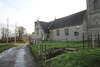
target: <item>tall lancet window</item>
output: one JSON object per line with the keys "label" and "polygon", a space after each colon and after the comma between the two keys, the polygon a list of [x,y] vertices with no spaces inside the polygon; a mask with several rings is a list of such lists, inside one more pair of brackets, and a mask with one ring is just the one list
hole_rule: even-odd
{"label": "tall lancet window", "polygon": [[95,9],[99,8],[98,0],[94,0],[93,5],[93,9]]}

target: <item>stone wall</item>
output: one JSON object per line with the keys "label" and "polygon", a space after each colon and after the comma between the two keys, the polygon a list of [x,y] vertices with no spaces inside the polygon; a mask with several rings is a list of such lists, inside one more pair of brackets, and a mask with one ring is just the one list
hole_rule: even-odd
{"label": "stone wall", "polygon": [[87,28],[88,34],[95,34],[93,35],[98,34],[100,34],[100,4],[100,0],[98,0],[98,2],[99,6],[98,4],[99,7],[96,9],[93,8],[93,4],[94,0],[87,0]]}
{"label": "stone wall", "polygon": [[[61,28],[57,29],[51,30],[52,33],[50,33],[51,39],[51,40],[56,41],[66,41],[68,39],[70,41],[81,41],[82,39],[83,33],[86,33],[86,29],[85,25],[86,27],[86,22],[84,22],[84,24],[76,26],[73,26]],[[69,35],[65,35],[65,30],[63,30],[67,28],[69,28]],[[60,36],[57,36],[57,34],[56,30],[60,30]],[[76,32],[79,32],[79,35],[77,36],[76,37],[74,33]]]}
{"label": "stone wall", "polygon": [[[39,40],[37,39],[41,40],[44,35],[44,40],[46,40],[47,36],[44,32],[42,28],[39,23],[39,21],[37,21],[37,23],[35,25],[35,30],[33,35],[32,33],[32,39]],[[38,36],[37,33],[37,27],[38,29]]]}

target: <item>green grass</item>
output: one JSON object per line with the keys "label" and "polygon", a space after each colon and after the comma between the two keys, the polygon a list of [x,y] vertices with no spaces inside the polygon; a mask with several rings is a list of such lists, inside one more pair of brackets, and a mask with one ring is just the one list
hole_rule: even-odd
{"label": "green grass", "polygon": [[25,45],[25,43],[17,43],[14,45],[20,46],[21,45]]}
{"label": "green grass", "polygon": [[31,50],[35,57],[36,58],[39,60],[39,55],[40,51],[39,47],[41,46],[38,47],[33,45],[28,45],[28,46]]}
{"label": "green grass", "polygon": [[100,67],[100,48],[95,48],[97,49],[87,49],[75,52],[69,52],[65,54],[61,55],[58,56],[51,59],[49,63],[48,61],[48,65],[50,65],[52,67]]}
{"label": "green grass", "polygon": [[12,47],[15,47],[17,45],[10,44],[6,45],[8,44],[0,44],[0,53]]}
{"label": "green grass", "polygon": [[[75,41],[77,42],[70,42],[72,41],[68,42],[68,47],[74,48],[79,50],[80,51],[74,52],[69,52],[65,54],[60,55],[51,59],[50,60],[47,64],[48,65],[50,65],[52,67],[99,67],[100,63],[99,65],[100,61],[100,48],[96,47],[98,46],[97,42],[95,42],[95,49],[91,48],[91,45],[90,46],[89,44],[89,49],[88,46],[88,42],[87,42],[84,43],[85,49],[83,50],[80,49],[83,49],[83,43],[81,42]],[[42,44],[45,45],[50,45],[50,42],[51,42],[51,50],[63,47],[67,47],[67,42],[62,42],[58,41],[54,42],[54,41],[42,41]],[[30,47],[32,51],[32,52],[39,61],[40,46],[39,44],[37,45],[28,45],[28,47]],[[46,49],[47,51],[50,50],[50,48],[47,47]],[[91,44],[91,43],[90,41],[89,43]]]}
{"label": "green grass", "polygon": [[13,44],[8,44],[8,45],[5,43],[0,43],[0,53],[12,47],[23,45],[25,45],[25,43],[21,43]]}
{"label": "green grass", "polygon": [[[59,41],[47,41],[43,41],[43,44],[46,45],[50,45],[50,42],[51,42],[51,48],[56,48],[63,47],[67,47],[67,42]],[[68,43],[68,47],[70,47],[78,49],[82,49],[83,47],[83,42],[81,41],[69,41]],[[89,47],[88,46],[88,42],[84,42],[84,43],[85,48]],[[97,42],[94,42],[95,46],[96,48],[97,46]],[[89,46],[91,46],[91,42],[89,42],[90,45]]]}
{"label": "green grass", "polygon": [[[43,46],[44,45],[48,45],[46,46],[51,45],[51,47],[46,47],[46,50],[47,51],[59,48],[66,47],[67,47],[67,42],[59,41],[42,41]],[[74,48],[79,50],[83,49],[83,42],[75,41],[71,42],[70,40],[68,43],[68,47]],[[32,53],[37,57],[35,58],[39,59],[40,49],[40,44],[36,44],[38,45],[28,45],[28,47],[30,47],[32,51]],[[84,42],[85,46],[85,49],[88,48],[88,42]],[[95,42],[95,47],[97,47],[97,42]],[[89,45],[89,48],[92,48],[90,46],[92,45]],[[42,50],[44,51],[45,49]],[[44,46],[43,49],[44,48],[45,48]],[[90,42],[90,44],[91,44],[91,43]]]}
{"label": "green grass", "polygon": [[[68,43],[66,42],[58,41],[42,41],[42,45],[47,45],[46,50],[47,51],[59,48],[66,47],[67,47],[67,44],[68,44],[68,47],[74,48],[79,50],[83,49],[83,42],[77,41],[72,41],[74,42],[70,41]],[[33,51],[37,53],[41,52],[40,51],[40,44],[36,44],[38,45],[30,45],[30,46],[32,50]],[[85,49],[88,48],[88,42],[84,42]],[[97,47],[97,42],[95,42],[95,47]],[[91,43],[89,42],[90,43],[89,48],[91,48]],[[50,46],[51,45],[51,47],[47,47]],[[45,48],[44,46],[43,48]]]}

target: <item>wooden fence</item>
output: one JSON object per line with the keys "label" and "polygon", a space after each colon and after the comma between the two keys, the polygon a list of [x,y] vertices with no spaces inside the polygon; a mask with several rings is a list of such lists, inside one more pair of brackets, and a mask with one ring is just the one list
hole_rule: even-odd
{"label": "wooden fence", "polygon": [[[81,47],[81,51],[82,49],[95,48],[95,47],[100,47],[100,35],[99,34],[98,35],[93,35],[93,34],[88,35],[87,36],[83,33],[82,39],[83,39],[82,41],[78,41],[70,45],[69,42],[71,42],[71,41],[68,41],[68,38],[66,42],[66,47],[62,47],[57,49],[51,49],[51,46],[55,46],[55,45],[51,45],[54,41],[53,42],[50,42],[50,45],[44,45],[44,44],[40,44],[40,45],[37,44],[37,45],[34,46],[36,50],[37,49],[39,45],[40,46],[40,52],[39,55],[40,56],[39,58],[41,62],[43,67],[47,67],[47,63],[51,61],[47,61],[47,59],[50,59],[50,58],[54,57],[60,54],[63,54],[64,53],[64,50],[67,50],[67,51],[77,51],[77,49],[76,49],[78,47],[79,48]],[[82,43],[82,45],[81,46],[75,46],[75,45]],[[70,47],[74,45],[75,47]],[[48,67],[50,67],[50,65]],[[73,41],[72,41],[73,42]],[[80,50],[80,49],[79,49]],[[65,52],[66,53],[66,52]]]}

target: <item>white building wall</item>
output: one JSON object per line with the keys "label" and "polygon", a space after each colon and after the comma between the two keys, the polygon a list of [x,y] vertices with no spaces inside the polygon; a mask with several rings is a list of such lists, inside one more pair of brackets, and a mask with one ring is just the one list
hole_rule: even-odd
{"label": "white building wall", "polygon": [[[83,35],[83,33],[86,33],[86,29],[85,25],[86,27],[86,23],[85,21],[82,25],[74,26],[66,27],[52,30],[52,35],[51,33],[52,37],[51,39],[54,41],[66,41],[68,37],[69,42],[70,41],[82,41],[83,37],[82,39]],[[69,28],[69,35],[65,35],[65,30],[63,30],[67,28]],[[60,30],[60,36],[57,36],[57,34],[56,30]],[[79,32],[79,35],[77,36],[74,35],[74,32]],[[79,27],[78,29],[76,28]]]}
{"label": "white building wall", "polygon": [[[43,35],[44,35],[44,40],[46,40],[47,35],[45,34],[42,28],[39,23],[38,21],[37,24],[35,26],[35,31],[33,35],[32,33],[32,39],[35,40],[39,40],[37,39],[41,40]],[[38,29],[38,36],[37,33],[37,27]]]}

